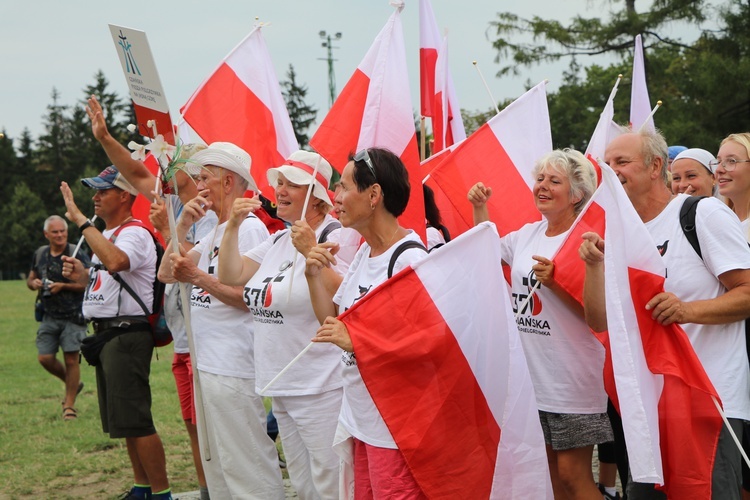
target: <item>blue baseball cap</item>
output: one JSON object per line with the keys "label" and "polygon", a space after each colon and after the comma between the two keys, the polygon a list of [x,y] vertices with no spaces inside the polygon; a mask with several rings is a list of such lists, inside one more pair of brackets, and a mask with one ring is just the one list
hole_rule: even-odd
{"label": "blue baseball cap", "polygon": [[82,184],[93,189],[102,190],[110,189],[116,187],[121,189],[135,196],[138,192],[119,172],[113,164],[103,170],[98,176],[94,177],[81,179]]}

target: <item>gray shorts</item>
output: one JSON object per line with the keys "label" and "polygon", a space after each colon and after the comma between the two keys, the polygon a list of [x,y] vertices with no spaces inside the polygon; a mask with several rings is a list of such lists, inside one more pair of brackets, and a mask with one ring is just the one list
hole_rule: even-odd
{"label": "gray shorts", "polygon": [[606,413],[592,414],[567,414],[546,412],[540,410],[539,414],[545,441],[555,451],[579,448],[612,441],[614,438],[609,419]]}
{"label": "gray shorts", "polygon": [[53,318],[47,314],[45,314],[37,332],[36,344],[39,355],[55,355],[60,347],[63,352],[78,352],[80,347],[80,342],[86,335],[86,325],[80,325],[68,320]]}

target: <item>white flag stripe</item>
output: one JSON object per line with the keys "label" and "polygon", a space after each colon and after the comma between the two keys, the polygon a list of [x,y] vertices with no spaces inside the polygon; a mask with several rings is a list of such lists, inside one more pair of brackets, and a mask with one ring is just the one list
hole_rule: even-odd
{"label": "white flag stripe", "polygon": [[600,164],[602,169],[602,184],[594,196],[596,201],[606,212],[605,249],[605,274],[607,323],[611,347],[614,376],[630,463],[631,473],[634,480],[640,482],[664,484],[659,435],[658,406],[663,386],[663,376],[651,373],[647,365],[637,319],[632,300],[628,271],[630,267],[663,274],[664,269],[652,238],[636,213],[615,173],[606,164]]}
{"label": "white flag stripe", "polygon": [[[550,123],[546,97],[546,82],[543,81],[513,102],[500,113],[491,119],[488,123],[498,141],[503,147],[523,178],[530,190],[532,190],[534,181],[531,174],[535,163],[542,154],[552,151],[552,143]],[[523,113],[516,113],[510,112],[515,108],[521,106],[525,109]]]}
{"label": "white flag stripe", "polygon": [[[483,223],[466,232],[451,242],[450,251],[437,252],[412,266],[459,344],[498,424],[502,430],[491,498],[519,498],[525,496],[536,498],[552,498],[545,448],[534,392],[500,265],[500,241],[493,223]],[[466,286],[446,287],[444,283],[463,283],[467,275],[475,275],[478,267],[487,278],[478,286],[467,290]],[[456,292],[461,292],[461,302],[456,301]],[[472,256],[458,259],[454,255]],[[473,304],[468,309],[462,304]]]}

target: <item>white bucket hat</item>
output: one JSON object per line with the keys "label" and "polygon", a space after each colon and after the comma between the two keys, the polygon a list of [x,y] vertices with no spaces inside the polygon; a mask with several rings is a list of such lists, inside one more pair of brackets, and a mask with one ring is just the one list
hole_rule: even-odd
{"label": "white bucket hat", "polygon": [[243,178],[248,181],[248,189],[257,192],[259,191],[255,182],[250,173],[251,162],[251,158],[249,154],[241,148],[229,142],[213,142],[205,149],[194,154],[186,166],[186,171],[192,175],[196,175],[199,168],[196,163],[203,166],[215,166],[229,170],[239,175]]}
{"label": "white bucket hat", "polygon": [[698,148],[690,148],[692,149],[687,149],[681,152],[674,158],[673,163],[682,159],[691,159],[697,161],[713,174],[714,172],[710,162],[715,161],[716,159],[713,154],[706,150]]}
{"label": "white bucket hat", "polygon": [[314,197],[323,201],[327,204],[331,206],[333,197],[331,192],[327,188],[330,183],[332,172],[332,167],[323,157],[316,153],[302,150],[298,150],[290,155],[283,165],[267,170],[267,178],[270,186],[275,188],[279,174],[283,174],[286,179],[295,184],[302,185],[310,185],[312,178],[312,174],[317,164],[317,172],[314,180],[314,184],[312,193]]}

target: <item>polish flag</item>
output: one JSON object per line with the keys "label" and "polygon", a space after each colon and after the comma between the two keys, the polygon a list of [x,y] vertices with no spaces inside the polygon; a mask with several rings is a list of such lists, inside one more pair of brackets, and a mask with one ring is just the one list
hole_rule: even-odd
{"label": "polish flag", "polygon": [[598,122],[585,151],[585,156],[593,158],[596,160],[603,160],[605,156],[606,145],[617,136],[613,134],[612,124],[614,123],[614,98],[617,92],[618,86],[620,79],[618,78],[617,82],[613,88],[606,103],[602,111]]}
{"label": "polish flag", "polygon": [[540,220],[541,216],[536,208],[532,194],[534,181],[532,173],[536,160],[552,150],[551,131],[546,96],[545,82],[542,82],[512,103],[457,146],[450,156],[431,171],[430,176],[446,195],[466,225],[473,226],[472,206],[467,200],[467,193],[472,186],[480,181],[494,190],[488,204],[491,220],[495,223],[501,236],[518,229],[527,223]]}
{"label": "polish flag", "polygon": [[283,163],[284,159],[299,148],[267,47],[261,33],[261,25],[256,25],[248,36],[228,54],[219,66],[201,85],[181,109],[182,117],[206,145],[218,141],[232,142],[248,152],[252,159],[251,174],[264,196],[274,199],[274,189],[267,184],[266,171]]}
{"label": "polish flag", "polygon": [[635,37],[635,41],[632,78],[630,120],[631,128],[636,131],[644,126],[648,129],[655,130],[654,120],[651,116],[651,108],[647,86],[642,42],[640,34]]}
{"label": "polish flag", "polygon": [[[433,181],[428,173],[428,174],[422,182],[433,190],[435,202],[439,210],[443,225],[447,228],[452,239],[473,227],[465,222],[442,189]],[[421,165],[424,172],[429,172],[448,157],[452,151],[452,146],[437,153],[423,161]]]}
{"label": "polish flag", "polygon": [[421,115],[427,117],[434,117],[432,109],[435,93],[436,64],[438,57],[438,52],[441,45],[441,37],[437,22],[431,5],[430,0],[419,0],[419,22],[420,29],[419,33],[420,45],[419,53],[420,67],[420,87],[421,105],[420,107]]}
{"label": "polish flag", "polygon": [[437,59],[435,70],[435,90],[432,123],[434,143],[433,151],[440,151],[453,144],[464,140],[466,135],[451,75],[448,66],[448,50],[447,37],[444,37]]}
{"label": "polish flag", "polygon": [[384,148],[399,156],[408,170],[411,192],[406,210],[399,219],[403,226],[412,229],[426,241],[426,231],[423,195],[421,189],[420,161],[416,138],[416,132],[412,110],[402,25],[400,16],[404,3],[400,3],[379,34],[310,141],[310,146],[330,162],[340,173],[346,165],[350,154],[371,147]]}
{"label": "polish flag", "polygon": [[663,326],[654,321],[645,306],[650,299],[663,291],[665,268],[654,242],[632,206],[614,172],[605,164],[600,164],[604,180],[578,220],[586,223],[586,228],[574,227],[555,258],[555,278],[572,296],[582,302],[582,267],[574,263],[574,254],[580,245],[580,235],[588,229],[603,234],[606,242],[605,261],[606,304],[608,331],[597,334],[607,350],[607,363],[604,370],[605,386],[612,400],[627,402],[617,408],[622,417],[632,476],[634,481],[661,484],[669,498],[710,498],[712,468],[722,421],[711,399],[718,396],[682,328],[677,325]]}
{"label": "polish flag", "polygon": [[347,326],[356,353],[358,367],[370,394],[426,498],[488,498],[499,499],[530,498],[553,498],[544,443],[534,392],[502,273],[499,237],[492,223],[482,223],[453,241],[447,246],[397,274],[339,317]]}

